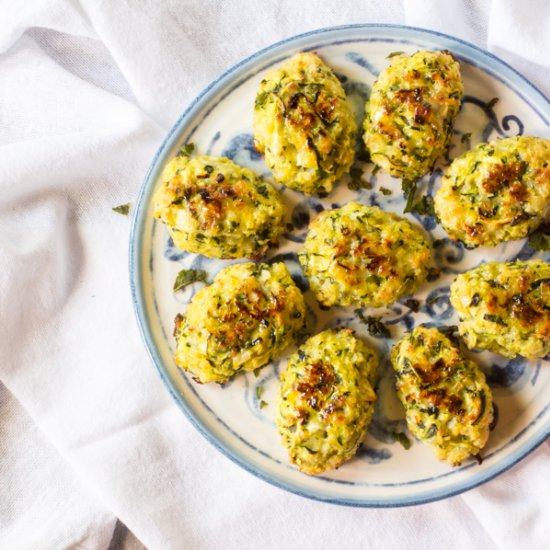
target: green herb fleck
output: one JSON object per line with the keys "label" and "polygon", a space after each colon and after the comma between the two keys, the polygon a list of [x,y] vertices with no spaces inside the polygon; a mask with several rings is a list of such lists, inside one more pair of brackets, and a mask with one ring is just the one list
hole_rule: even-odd
{"label": "green herb fleck", "polygon": [[389,189],[385,187],[380,187],[380,191],[383,195],[387,196],[392,194],[392,191]]}
{"label": "green herb fleck", "polygon": [[265,103],[268,97],[270,92],[262,92],[258,94],[257,95],[255,99],[255,108],[259,108],[263,106]]}
{"label": "green herb fleck", "polygon": [[129,214],[130,207],[130,203],[126,203],[112,208],[113,211],[119,214],[126,216]]}
{"label": "green herb fleck", "polygon": [[193,143],[188,143],[181,146],[177,154],[178,157],[184,156],[189,157],[194,151],[195,147]]}
{"label": "green herb fleck", "polygon": [[461,139],[461,143],[465,143],[466,141],[470,139],[472,134],[470,133],[466,133],[462,135]]}
{"label": "green herb fleck", "polygon": [[528,242],[529,246],[538,251],[550,251],[550,222],[542,225],[534,232],[529,235]]}
{"label": "green herb fleck", "polygon": [[436,216],[434,205],[433,197],[429,195],[425,195],[417,202],[412,206],[410,211],[416,213],[420,215],[429,216]]}
{"label": "green herb fleck", "polygon": [[406,450],[410,449],[412,444],[408,437],[404,433],[400,432],[394,432],[392,435],[395,441],[400,443],[403,447]]}
{"label": "green herb fleck", "polygon": [[256,389],[256,398],[260,401],[262,394],[263,396],[264,390],[263,386],[257,386]]}
{"label": "green herb fleck", "polygon": [[499,316],[491,314],[484,314],[484,319],[493,322],[502,326],[507,326],[506,322]]}
{"label": "green herb fleck", "polygon": [[415,197],[417,189],[415,181],[402,180],[402,189],[404,193],[406,201],[406,204],[404,209],[404,213],[411,212],[413,207]]}
{"label": "green herb fleck", "polygon": [[268,404],[266,401],[261,400],[259,403],[259,408],[262,409],[269,405]]}
{"label": "green herb fleck", "polygon": [[182,289],[192,283],[197,282],[207,282],[207,272],[203,270],[189,269],[182,269],[177,275],[173,287],[173,291],[175,292]]}
{"label": "green herb fleck", "polygon": [[361,309],[356,309],[355,312],[359,318],[361,322],[367,326],[368,333],[372,336],[378,338],[391,338],[391,333],[387,326],[379,320],[380,318],[369,316],[365,316]]}
{"label": "green herb fleck", "polygon": [[255,375],[256,379],[259,375],[262,367],[259,367],[253,370],[254,377]]}
{"label": "green herb fleck", "polygon": [[350,170],[350,181],[348,184],[348,188],[351,190],[356,191],[360,189],[364,189],[368,190],[372,189],[372,185],[370,182],[363,180],[363,169],[357,166],[353,166]]}
{"label": "green herb fleck", "polygon": [[387,56],[387,60],[388,59],[396,56],[403,55],[406,53],[403,51],[394,51],[396,52],[392,52]]}

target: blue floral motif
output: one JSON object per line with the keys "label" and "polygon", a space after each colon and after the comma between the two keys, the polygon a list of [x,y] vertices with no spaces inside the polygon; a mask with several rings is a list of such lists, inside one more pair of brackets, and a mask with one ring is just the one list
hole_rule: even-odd
{"label": "blue floral motif", "polygon": [[352,96],[356,96],[356,98],[361,104],[363,106],[368,98],[370,90],[368,85],[365,82],[351,79],[347,76],[340,73],[336,73],[336,75],[343,87],[347,97],[353,100],[356,99]]}
{"label": "blue floral motif", "polygon": [[376,448],[366,446],[362,446],[358,451],[356,456],[360,459],[364,460],[370,464],[377,464],[381,462],[389,459],[392,457],[392,453],[389,449],[385,448],[378,449]]}
{"label": "blue floral motif", "polygon": [[237,163],[245,166],[250,162],[256,162],[261,160],[262,158],[261,154],[257,151],[254,145],[254,139],[253,134],[247,133],[240,133],[231,138],[227,146],[223,149],[221,154]]}
{"label": "blue floral motif", "polygon": [[285,235],[286,238],[291,241],[297,243],[304,243],[307,232],[307,229],[310,222],[318,214],[324,210],[324,207],[320,200],[315,198],[307,198],[297,203],[294,207],[291,214],[291,222],[294,228],[293,231]]}
{"label": "blue floral motif", "polygon": [[529,244],[526,239],[521,249],[517,252],[518,253],[509,260],[511,261],[525,261],[531,259],[537,253]]}
{"label": "blue floral motif", "polygon": [[447,286],[437,288],[430,293],[427,298],[425,303],[421,308],[421,310],[428,314],[433,319],[437,321],[443,321],[447,320],[453,316],[454,312],[450,302],[450,287]]}
{"label": "blue floral motif", "polygon": [[503,366],[493,363],[489,368],[485,370],[487,381],[491,386],[507,388],[511,386],[519,380],[524,373],[526,368],[526,362],[524,358],[520,357],[515,358],[510,360]]}
{"label": "blue floral motif", "polygon": [[164,257],[171,261],[175,262],[179,262],[191,254],[176,247],[171,237],[168,237],[164,251]]}
{"label": "blue floral motif", "polygon": [[[510,114],[503,117],[500,124],[499,120],[492,106],[482,99],[469,95],[464,95],[463,100],[464,104],[470,103],[480,108],[488,119],[488,121],[482,132],[482,141],[485,142],[489,140],[492,133],[496,131],[499,137],[506,137],[523,135],[524,129],[523,122],[515,115]],[[510,132],[515,129],[515,133]]]}
{"label": "blue floral motif", "polygon": [[372,420],[368,427],[368,433],[379,442],[390,444],[395,443],[395,434],[404,433],[407,427],[405,419],[391,420],[380,415],[376,415]]}
{"label": "blue floral motif", "polygon": [[437,244],[434,249],[434,259],[440,269],[445,273],[459,274],[464,270],[453,267],[463,261],[465,250],[464,245],[460,242],[454,241],[448,238],[438,239]]}
{"label": "blue floral motif", "polygon": [[370,72],[373,76],[377,77],[381,72],[370,62],[366,58],[360,54],[356,52],[348,52],[345,54],[345,58]]}
{"label": "blue floral motif", "polygon": [[212,138],[208,146],[206,153],[207,155],[211,155],[212,154],[212,150],[215,145],[219,140],[221,136],[221,135],[220,131],[217,131]]}

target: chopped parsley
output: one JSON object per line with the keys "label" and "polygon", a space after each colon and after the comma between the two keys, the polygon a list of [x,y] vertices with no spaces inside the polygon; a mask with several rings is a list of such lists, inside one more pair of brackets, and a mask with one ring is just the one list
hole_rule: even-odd
{"label": "chopped parsley", "polygon": [[348,184],[348,189],[356,191],[360,189],[364,189],[368,190],[372,189],[372,184],[369,182],[363,179],[363,171],[360,167],[356,166],[352,166],[350,170],[350,181]]}
{"label": "chopped parsley", "polygon": [[381,322],[379,318],[371,316],[365,316],[361,309],[356,309],[355,312],[361,322],[367,326],[368,333],[372,336],[378,338],[391,338],[391,332],[385,324]]}
{"label": "chopped parsley", "polygon": [[466,141],[470,139],[472,134],[470,133],[464,133],[461,138],[461,143],[465,143]]}
{"label": "chopped parsley", "polygon": [[207,272],[203,270],[191,269],[182,269],[177,275],[173,287],[173,291],[175,292],[182,289],[191,284],[195,282],[202,282],[206,283],[208,278]]}
{"label": "chopped parsley", "polygon": [[388,59],[396,56],[403,55],[406,53],[403,51],[394,51],[396,52],[391,52],[386,58]]}
{"label": "chopped parsley", "polygon": [[119,214],[126,216],[129,214],[130,207],[130,203],[125,203],[127,204],[122,204],[118,206],[112,208],[113,211]]}
{"label": "chopped parsley", "polygon": [[383,195],[387,196],[392,194],[392,191],[389,189],[385,187],[380,187],[380,191]]}
{"label": "chopped parsley", "polygon": [[256,397],[259,401],[260,400],[264,392],[264,390],[263,386],[257,386],[256,389]]}
{"label": "chopped parsley", "polygon": [[260,92],[262,93],[258,93],[255,99],[255,108],[259,108],[263,106],[269,96],[270,92]]}
{"label": "chopped parsley", "polygon": [[417,202],[412,206],[410,211],[416,213],[420,215],[429,216],[435,216],[436,214],[434,208],[434,202],[433,197],[429,195],[425,195]]}
{"label": "chopped parsley", "polygon": [[406,204],[404,209],[404,213],[412,212],[412,209],[417,189],[415,181],[402,180],[402,189],[404,193],[406,201]]}
{"label": "chopped parsley", "polygon": [[177,154],[177,156],[184,156],[189,157],[194,151],[195,147],[193,143],[188,143],[181,146]]}
{"label": "chopped parsley", "polygon": [[269,404],[265,401],[261,400],[259,403],[259,405],[260,409],[266,408],[265,407]]}
{"label": "chopped parsley", "polygon": [[410,449],[412,444],[408,437],[407,437],[405,433],[401,432],[393,432],[392,435],[395,441],[400,443],[403,447],[406,450]]}
{"label": "chopped parsley", "polygon": [[502,326],[507,326],[506,322],[499,316],[491,314],[484,314],[484,319],[493,322]]}

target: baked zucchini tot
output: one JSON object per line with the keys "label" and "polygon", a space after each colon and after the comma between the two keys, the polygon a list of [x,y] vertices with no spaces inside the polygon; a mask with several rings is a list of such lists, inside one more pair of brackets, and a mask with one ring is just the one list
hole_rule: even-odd
{"label": "baked zucchini tot", "polygon": [[336,468],[354,456],[365,435],[367,426],[372,416],[376,397],[373,387],[375,382],[377,359],[375,352],[359,339],[355,338],[351,329],[325,330],[310,338],[290,357],[287,369],[281,373],[277,407],[276,420],[283,444],[288,448],[290,461],[306,474],[314,475]]}
{"label": "baked zucchini tot", "polygon": [[398,396],[405,409],[408,428],[416,438],[432,447],[438,459],[458,466],[470,456],[476,456],[487,442],[493,417],[493,405],[492,392],[486,382],[485,376],[475,363],[465,358],[457,346],[436,328],[420,325],[398,342],[392,349],[391,359],[396,375],[396,387]]}
{"label": "baked zucchini tot", "polygon": [[302,293],[294,283],[284,263],[276,263],[272,265],[246,263],[231,266],[221,270],[210,285],[200,290],[193,298],[184,314],[176,316],[175,325],[176,349],[175,360],[179,367],[190,373],[197,382],[203,383],[212,382],[225,383],[240,371],[252,371],[267,364],[300,336],[305,326],[305,306]]}
{"label": "baked zucchini tot", "polygon": [[353,162],[357,128],[353,113],[347,102],[345,93],[339,81],[331,69],[314,53],[298,53],[279,67],[267,73],[261,83],[255,100],[253,125],[256,148],[263,154],[266,163],[276,181],[308,195],[325,195],[331,191],[336,180],[347,173]]}
{"label": "baked zucchini tot", "polygon": [[523,238],[541,224],[550,206],[550,140],[533,137],[513,137],[481,144],[454,160],[444,175],[441,186],[434,199],[435,211],[444,229],[452,239],[462,242],[471,249],[481,245],[494,246],[504,241]]}
{"label": "baked zucchini tot", "polygon": [[454,122],[460,108],[463,89],[459,63],[449,51],[419,51],[410,56],[398,55],[392,57],[391,64],[380,74],[373,87],[367,103],[363,138],[372,162],[393,176],[408,181],[414,181],[433,169],[436,160],[443,155],[449,143]]}
{"label": "baked zucchini tot", "polygon": [[252,171],[222,157],[204,156],[193,157],[179,156],[168,163],[161,176],[162,184],[154,198],[154,215],[166,225],[176,247],[194,253],[216,258],[243,258],[258,259],[264,256],[271,246],[275,246],[284,230],[284,207],[278,192],[268,183],[264,181]]}
{"label": "baked zucchini tot", "polygon": [[528,358],[543,357],[550,353],[550,264],[540,260],[531,260],[524,262],[492,262],[483,264],[472,270],[457,276],[451,287],[450,301],[460,316],[459,331],[469,349],[486,349],[511,358],[519,355]]}
{"label": "baked zucchini tot", "polygon": [[422,231],[403,218],[375,207],[369,207],[351,201],[345,207],[324,211],[310,224],[303,249],[299,254],[299,260],[317,300],[324,306],[347,306],[352,304],[368,307],[378,307],[389,304],[415,291],[427,277],[431,255],[431,249]]}

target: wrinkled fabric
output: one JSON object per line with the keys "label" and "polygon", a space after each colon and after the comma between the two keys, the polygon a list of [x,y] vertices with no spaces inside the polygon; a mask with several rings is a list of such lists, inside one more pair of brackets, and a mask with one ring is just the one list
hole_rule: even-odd
{"label": "wrinkled fabric", "polygon": [[504,0],[298,2],[290,0],[261,2],[193,1],[0,0],[0,134],[0,358],[0,548],[107,548],[116,517],[120,518],[148,548],[288,548],[371,548],[486,548],[545,547],[550,539],[548,498],[550,445],[548,441],[509,471],[481,487],[444,501],[402,509],[355,509],[314,502],[279,490],[246,473],[217,451],[200,436],[169,397],[149,359],[136,327],[129,290],[127,260],[130,220],[111,211],[114,205],[135,201],[146,170],[167,129],[204,86],[241,59],[274,42],[312,29],[351,23],[397,23],[429,28],[452,34],[495,52],[531,79],[546,93],[550,94],[550,4],[543,0],[527,4]]}

